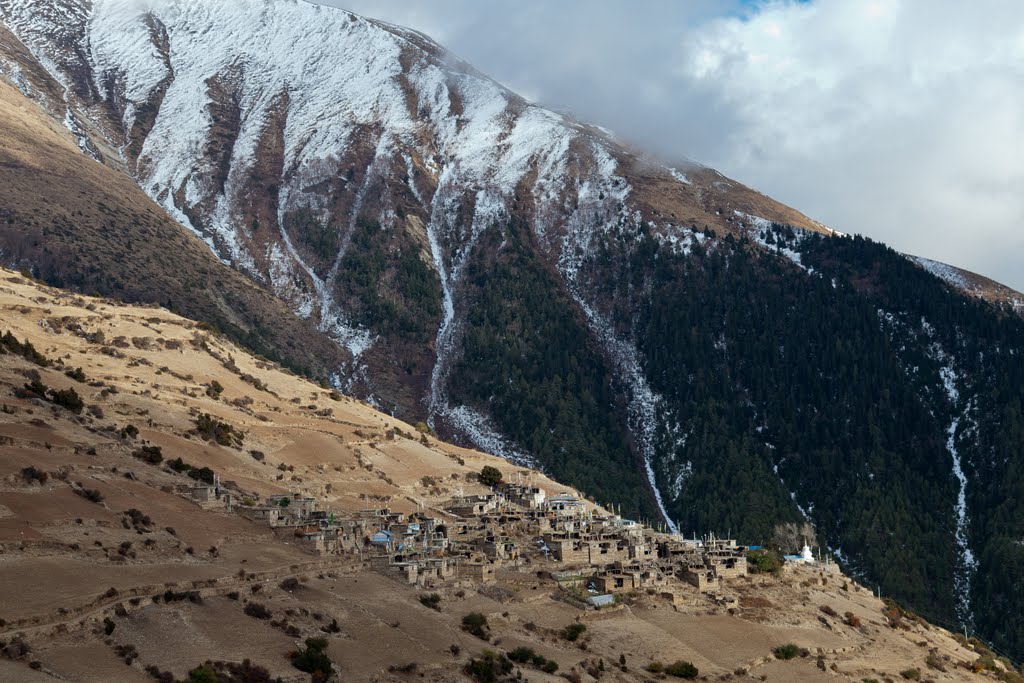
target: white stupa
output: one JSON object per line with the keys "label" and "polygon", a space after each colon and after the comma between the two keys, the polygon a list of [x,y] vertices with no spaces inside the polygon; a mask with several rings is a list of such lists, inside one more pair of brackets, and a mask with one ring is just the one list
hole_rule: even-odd
{"label": "white stupa", "polygon": [[814,563],[815,559],[809,546],[805,544],[802,549],[801,554],[801,558],[806,564]]}

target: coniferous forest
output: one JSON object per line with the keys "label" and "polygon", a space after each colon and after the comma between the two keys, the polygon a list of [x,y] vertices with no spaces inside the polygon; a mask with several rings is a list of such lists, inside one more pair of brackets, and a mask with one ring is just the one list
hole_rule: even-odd
{"label": "coniferous forest", "polygon": [[[613,320],[617,333],[636,342],[647,381],[659,397],[655,475],[669,515],[684,531],[731,533],[746,543],[776,543],[781,524],[812,522],[820,545],[864,581],[938,622],[972,628],[1010,652],[1024,650],[1024,624],[1018,568],[1024,559],[1022,499],[1024,363],[1024,321],[1012,311],[966,297],[895,251],[864,238],[823,237],[773,224],[748,237],[695,240],[689,249],[674,249],[639,225],[605,234],[582,267],[590,298]],[[452,398],[490,414],[499,428],[555,476],[571,482],[599,501],[620,503],[628,514],[650,519],[658,514],[623,413],[629,392],[522,221],[491,228],[476,247],[461,297],[467,312],[459,357],[448,383]],[[958,514],[959,481],[952,454],[957,453],[966,482],[966,510]]]}

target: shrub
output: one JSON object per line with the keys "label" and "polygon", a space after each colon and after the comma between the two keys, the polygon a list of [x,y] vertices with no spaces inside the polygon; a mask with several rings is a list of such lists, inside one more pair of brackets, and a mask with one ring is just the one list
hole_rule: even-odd
{"label": "shrub", "polygon": [[61,390],[51,390],[49,397],[50,402],[54,404],[62,407],[76,414],[80,414],[84,408],[84,402],[77,392],[72,388]]}
{"label": "shrub", "polygon": [[165,603],[169,603],[188,600],[189,601],[198,604],[202,604],[202,599],[198,591],[174,591],[168,588],[162,596]]}
{"label": "shrub", "polygon": [[25,384],[22,388],[15,391],[16,397],[26,399],[40,399],[45,400],[49,388],[38,379],[32,379],[30,382]]}
{"label": "shrub", "polygon": [[861,625],[861,619],[857,616],[851,612],[846,612],[844,615],[846,624],[854,628],[859,628]]}
{"label": "shrub", "polygon": [[154,665],[146,665],[143,670],[151,677],[161,683],[174,683],[175,679],[172,672],[161,672],[160,668]]}
{"label": "shrub", "polygon": [[133,528],[147,528],[152,526],[152,520],[149,516],[134,508],[131,508],[123,513]]}
{"label": "shrub", "polygon": [[329,642],[323,638],[310,638],[305,640],[305,649],[301,648],[291,653],[290,658],[293,666],[302,672],[310,673],[314,682],[326,681],[333,673],[332,663],[325,651]]}
{"label": "shrub", "polygon": [[586,625],[579,623],[574,623],[565,627],[562,632],[562,637],[571,642],[575,642],[587,629]]}
{"label": "shrub", "polygon": [[38,469],[32,466],[21,469],[21,475],[24,481],[27,483],[37,482],[44,485],[50,476],[44,471]]}
{"label": "shrub", "polygon": [[134,439],[138,436],[139,432],[138,428],[131,424],[129,424],[121,429],[120,434],[122,438]]}
{"label": "shrub", "polygon": [[916,681],[920,680],[921,674],[920,670],[916,668],[911,668],[900,672],[901,677],[907,680],[911,680]]}
{"label": "shrub", "polygon": [[66,370],[65,373],[66,376],[80,383],[85,383],[87,380],[86,376],[82,368],[80,366],[79,368]]}
{"label": "shrub", "polygon": [[269,620],[272,616],[272,612],[263,605],[259,603],[251,602],[245,606],[244,611],[245,614],[254,618],[262,620]]}
{"label": "shrub", "polygon": [[508,658],[514,662],[519,663],[526,663],[531,661],[534,657],[536,653],[530,647],[521,646],[508,653]]}
{"label": "shrub", "polygon": [[937,670],[941,672],[945,672],[946,668],[940,657],[934,653],[930,653],[926,659],[926,664],[929,668]]}
{"label": "shrub", "polygon": [[191,468],[186,474],[191,478],[212,485],[215,480],[215,474],[213,470],[205,466],[201,468]]}
{"label": "shrub", "polygon": [[134,457],[152,465],[159,465],[163,460],[162,450],[160,446],[145,445],[140,448],[135,450],[132,454]]}
{"label": "shrub", "polygon": [[115,653],[120,657],[124,659],[125,663],[129,665],[138,657],[138,653],[136,647],[130,644],[126,644],[122,645],[118,645],[113,648]]}
{"label": "shrub", "polygon": [[464,669],[465,673],[479,683],[495,683],[501,677],[511,672],[513,668],[512,662],[504,655],[500,655],[485,649],[480,659],[472,658],[466,665]]}
{"label": "shrub", "polygon": [[109,617],[104,617],[104,632],[107,636],[111,635],[116,628],[115,622]]}
{"label": "shrub", "polygon": [[233,446],[241,446],[244,438],[243,434],[230,425],[208,414],[204,413],[197,416],[195,420],[197,434],[208,441],[212,441],[220,445],[228,447]]}
{"label": "shrub", "polygon": [[821,605],[819,608],[821,612],[829,616],[838,617],[838,613],[830,606],[826,605]]}
{"label": "shrub", "polygon": [[74,492],[78,495],[94,503],[99,504],[103,502],[105,496],[97,489],[75,488]]}
{"label": "shrub", "polygon": [[182,458],[178,457],[167,462],[167,466],[174,471],[180,473],[187,472],[193,469],[191,465],[183,461]]}
{"label": "shrub", "polygon": [[773,649],[773,653],[776,658],[782,660],[787,660],[795,658],[800,653],[800,648],[794,644],[791,643],[779,646]]}
{"label": "shrub", "polygon": [[219,398],[222,393],[224,389],[222,385],[216,380],[211,381],[206,390],[206,395],[212,398]]}
{"label": "shrub", "polygon": [[464,615],[462,622],[462,628],[469,633],[481,639],[486,640],[489,638],[487,631],[489,630],[487,620],[483,614],[474,612]]}
{"label": "shrub", "polygon": [[665,667],[663,663],[659,661],[653,661],[644,668],[649,672],[655,674],[659,674],[663,672]]}
{"label": "shrub", "polygon": [[218,674],[218,679],[223,683],[269,683],[281,679],[271,678],[269,671],[263,667],[252,663],[248,658],[241,663],[225,662],[213,662],[212,665]]}
{"label": "shrub", "polygon": [[493,487],[498,485],[502,482],[503,476],[500,470],[492,466],[484,466],[478,476],[481,483],[487,486]]}
{"label": "shrub", "polygon": [[418,664],[415,662],[411,662],[404,665],[391,665],[387,668],[389,672],[396,673],[410,674],[416,672],[418,668]]}
{"label": "shrub", "polygon": [[778,552],[767,549],[757,549],[747,553],[748,568],[753,574],[761,573],[777,575],[780,573],[783,566],[783,560],[781,556]]}
{"label": "shrub", "polygon": [[0,339],[0,353],[7,352],[20,356],[41,367],[48,367],[51,363],[49,360],[35,349],[31,342],[27,339],[23,342],[19,342],[8,330]]}
{"label": "shrub", "polygon": [[301,587],[301,584],[297,577],[289,577],[280,582],[280,588],[289,592],[291,592]]}
{"label": "shrub", "polygon": [[695,679],[699,674],[698,668],[689,662],[681,660],[665,667],[665,673],[674,677],[686,679]]}
{"label": "shrub", "polygon": [[208,663],[191,670],[188,675],[188,683],[218,683],[218,677],[216,671]]}
{"label": "shrub", "polygon": [[425,606],[440,612],[440,606],[441,598],[436,592],[419,596],[419,601]]}

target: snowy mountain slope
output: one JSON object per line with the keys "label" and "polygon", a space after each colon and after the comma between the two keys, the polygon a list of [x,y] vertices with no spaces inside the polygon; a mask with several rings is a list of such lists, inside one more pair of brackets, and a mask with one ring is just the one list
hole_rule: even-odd
{"label": "snowy mountain slope", "polygon": [[[142,188],[173,217],[200,235],[220,257],[270,289],[352,353],[356,362],[342,371],[342,382],[357,382],[365,392],[408,413],[423,410],[395,400],[394,382],[380,377],[382,361],[364,355],[382,340],[377,332],[356,319],[335,282],[358,220],[372,220],[389,234],[411,233],[440,283],[443,307],[433,345],[429,389],[424,398],[427,412],[454,419],[466,413],[446,404],[442,383],[459,326],[459,280],[466,256],[483,230],[515,213],[527,215],[550,260],[564,265],[585,250],[591,228],[607,229],[627,217],[663,215],[658,228],[670,233],[686,220],[730,230],[718,207],[734,193],[744,209],[815,229],[813,221],[702,168],[689,177],[639,161],[603,133],[527,102],[463,64],[421,34],[297,0],[245,0],[240,2],[87,0],[1,0],[0,17],[66,91],[68,119],[90,121],[94,135],[118,149],[120,158]],[[400,237],[390,240],[392,249],[412,246]],[[378,355],[392,355],[386,342]],[[478,443],[487,436],[476,426]]]}

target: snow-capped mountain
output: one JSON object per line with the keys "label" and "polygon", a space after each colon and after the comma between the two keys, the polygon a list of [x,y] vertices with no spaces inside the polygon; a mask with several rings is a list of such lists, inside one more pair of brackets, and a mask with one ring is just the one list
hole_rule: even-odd
{"label": "snow-capped mountain", "polygon": [[[461,320],[460,289],[465,260],[483,231],[515,214],[527,217],[542,252],[588,314],[591,328],[636,376],[630,342],[613,336],[575,283],[577,262],[594,235],[629,221],[647,221],[669,243],[690,240],[696,227],[729,230],[747,213],[812,229],[823,229],[802,215],[701,167],[678,171],[642,161],[602,132],[530,103],[477,72],[419,33],[299,0],[244,0],[216,4],[200,0],[1,1],[0,18],[63,88],[63,101],[44,102],[78,139],[83,150],[108,164],[122,165],[166,212],[202,237],[218,256],[273,291],[351,353],[353,360],[337,379],[406,414],[441,418],[482,446],[511,455],[516,452],[473,409],[449,404],[444,385]],[[336,280],[359,220],[378,223],[392,249],[416,249],[441,283],[441,310],[432,343],[415,350],[424,379],[429,366],[429,389],[410,406],[387,369],[396,349],[373,326],[362,323]],[[22,72],[10,57],[1,67],[12,77]]]}
{"label": "snow-capped mountain", "polygon": [[[644,158],[604,131],[527,102],[416,32],[299,0],[0,0],[0,75],[49,115],[82,154],[131,179],[173,219],[202,239],[215,256],[279,298],[340,349],[330,381],[404,417],[503,456],[537,464],[590,493],[687,531],[717,528],[767,542],[783,523],[813,522],[822,540],[853,569],[942,617],[999,623],[979,602],[1009,592],[1000,569],[1017,550],[990,532],[993,511],[1013,507],[1016,494],[998,485],[1020,466],[1016,430],[1024,330],[1009,306],[1021,295],[951,267],[907,258],[865,240],[839,235],[790,208],[694,163],[672,167]],[[80,192],[66,207],[69,216],[92,198]],[[158,232],[149,246],[156,255],[169,248]],[[1002,642],[1024,642],[1024,633],[1005,631]],[[12,229],[0,244],[9,259]]]}

